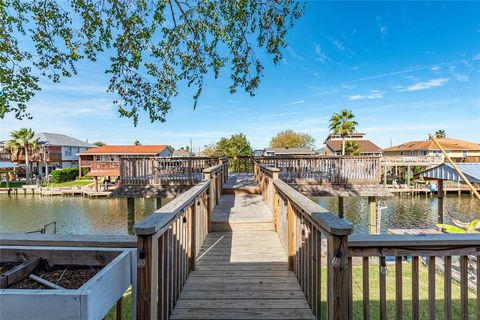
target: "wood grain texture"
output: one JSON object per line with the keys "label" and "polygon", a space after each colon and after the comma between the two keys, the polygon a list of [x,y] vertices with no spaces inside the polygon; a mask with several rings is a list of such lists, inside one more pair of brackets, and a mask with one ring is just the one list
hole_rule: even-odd
{"label": "wood grain texture", "polygon": [[276,233],[272,231],[236,231],[234,232],[213,232],[207,235],[195,263],[195,269],[188,278],[170,319],[315,319],[293,272],[288,270],[288,260],[285,252]]}

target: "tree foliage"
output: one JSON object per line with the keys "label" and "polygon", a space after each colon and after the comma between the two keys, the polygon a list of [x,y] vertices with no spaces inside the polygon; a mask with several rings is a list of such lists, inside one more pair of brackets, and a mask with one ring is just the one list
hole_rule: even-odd
{"label": "tree foliage", "polygon": [[360,154],[360,146],[357,142],[353,141],[347,141],[345,147],[345,154],[348,155],[355,156],[359,156]]}
{"label": "tree foliage", "polygon": [[[303,12],[303,4],[293,0],[266,1],[248,0],[216,0],[194,1],[168,0],[46,0],[40,1],[18,0],[0,0],[0,86],[0,118],[11,112],[19,119],[29,117],[26,106],[28,102],[40,88],[40,79],[45,77],[57,83],[63,78],[76,74],[75,64],[81,60],[96,61],[100,52],[104,52],[109,56],[111,64],[106,71],[110,76],[108,90],[116,95],[114,102],[122,116],[132,118],[136,125],[140,112],[147,113],[151,121],[165,121],[165,117],[171,106],[171,99],[178,95],[180,83],[193,88],[193,107],[197,105],[207,75],[212,72],[215,78],[227,68],[231,79],[229,90],[233,93],[242,88],[252,96],[259,85],[262,74],[263,65],[258,54],[268,54],[276,64],[282,59],[281,49],[286,46],[285,38],[288,31]],[[28,47],[22,43],[32,43]]]}
{"label": "tree foliage", "polygon": [[141,146],[142,144],[139,140],[135,140],[134,143],[135,146]]}
{"label": "tree foliage", "polygon": [[339,134],[342,138],[342,155],[345,155],[345,151],[346,145],[345,138],[356,130],[357,122],[353,120],[355,118],[354,114],[350,111],[346,109],[342,109],[339,113],[334,113],[330,120],[329,128],[333,134]]}
{"label": "tree foliage", "polygon": [[446,138],[446,131],[442,129],[440,129],[435,132],[435,137],[439,139],[444,138]]}
{"label": "tree foliage", "polygon": [[92,144],[95,145],[99,147],[101,147],[107,144],[103,143],[105,142],[99,141],[97,141]]}
{"label": "tree foliage", "polygon": [[292,130],[287,130],[280,132],[272,138],[270,143],[270,147],[275,148],[308,148],[313,149],[315,146],[315,139],[311,135],[304,133],[299,133]]}
{"label": "tree foliage", "polygon": [[207,146],[206,150],[210,155],[215,156],[219,156],[234,157],[238,156],[251,155],[253,152],[249,142],[245,134],[239,133],[240,134],[235,134],[228,137],[223,137],[214,145]]}

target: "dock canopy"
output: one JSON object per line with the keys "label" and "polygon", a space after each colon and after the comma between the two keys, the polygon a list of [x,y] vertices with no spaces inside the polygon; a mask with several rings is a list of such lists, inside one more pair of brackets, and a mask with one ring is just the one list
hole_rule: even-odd
{"label": "dock canopy", "polygon": [[[446,180],[461,181],[463,180],[450,163],[444,163],[437,166],[419,173],[419,177],[420,176],[427,179]],[[480,183],[480,163],[476,162],[477,163],[456,163],[457,166],[471,183]]]}

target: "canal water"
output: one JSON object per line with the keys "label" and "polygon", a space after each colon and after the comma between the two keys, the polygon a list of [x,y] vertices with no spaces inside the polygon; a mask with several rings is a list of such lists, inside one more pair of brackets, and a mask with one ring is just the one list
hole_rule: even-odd
{"label": "canal water", "polygon": [[[0,199],[0,232],[26,232],[40,229],[44,225],[55,221],[57,225],[57,233],[66,234],[128,234],[127,206],[126,199],[94,199],[78,197],[43,197],[36,195],[26,195],[10,196],[1,194]],[[417,196],[395,196],[384,200],[388,209],[382,210],[381,227],[382,233],[391,228],[423,228],[434,227],[437,220],[437,199],[433,197]],[[477,218],[480,211],[478,200],[468,195],[448,195],[445,199],[445,213],[449,212],[460,220],[469,221]],[[366,233],[368,229],[368,204],[366,198],[354,197],[344,199],[345,215],[353,224],[355,233]],[[136,199],[135,204],[135,221],[139,221],[144,217],[154,211],[155,203],[154,199]],[[337,213],[337,199],[329,197],[311,198],[332,212]],[[445,223],[449,222],[448,214],[445,214]]]}

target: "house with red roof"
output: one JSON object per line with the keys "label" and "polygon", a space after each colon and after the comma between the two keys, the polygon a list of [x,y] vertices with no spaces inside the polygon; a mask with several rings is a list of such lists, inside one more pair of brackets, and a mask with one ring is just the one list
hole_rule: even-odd
{"label": "house with red roof", "polygon": [[83,168],[87,168],[87,176],[92,176],[96,177],[100,176],[111,177],[120,177],[120,157],[171,157],[173,152],[168,145],[105,145],[98,148],[93,148],[79,154],[79,160],[80,174]]}
{"label": "house with red roof", "polygon": [[[345,142],[353,142],[358,145],[359,154],[363,156],[381,156],[383,151],[380,147],[371,141],[366,139],[364,133],[353,133],[345,137]],[[326,155],[342,155],[342,145],[343,137],[339,134],[330,134],[324,142],[325,146],[325,151],[324,151]]]}

